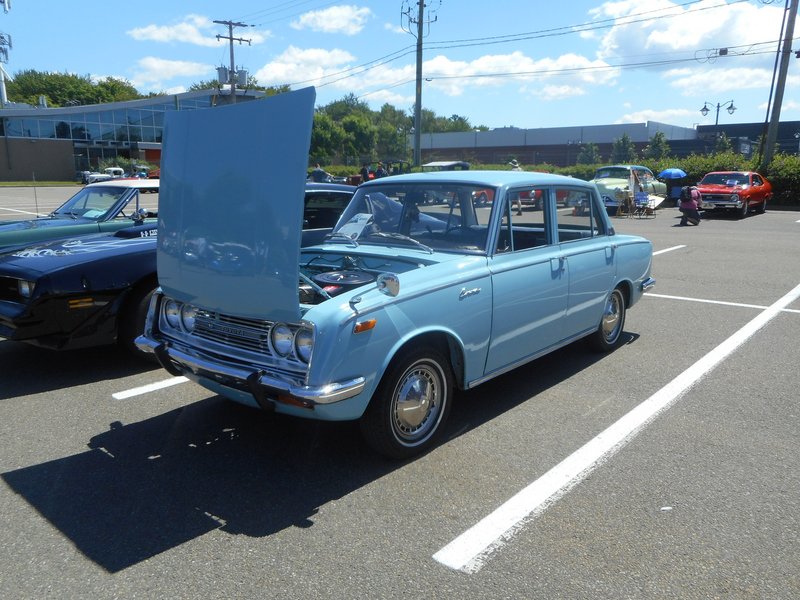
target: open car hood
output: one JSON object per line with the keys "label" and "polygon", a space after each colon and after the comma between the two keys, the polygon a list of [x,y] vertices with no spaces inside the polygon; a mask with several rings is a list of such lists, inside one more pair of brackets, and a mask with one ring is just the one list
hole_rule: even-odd
{"label": "open car hood", "polygon": [[167,112],[165,123],[159,204],[158,273],[159,283],[168,296],[212,310],[244,317],[296,322],[300,316],[298,293],[299,266],[305,183],[315,98],[314,87],[262,99],[209,109]]}

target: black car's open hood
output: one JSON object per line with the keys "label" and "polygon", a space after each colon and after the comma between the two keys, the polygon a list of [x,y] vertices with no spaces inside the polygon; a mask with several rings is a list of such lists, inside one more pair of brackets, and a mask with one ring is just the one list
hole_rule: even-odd
{"label": "black car's open hood", "polygon": [[314,88],[305,89],[264,99],[209,109],[167,112],[165,124],[159,205],[158,279],[166,294],[183,301],[244,317],[294,321],[299,319],[298,283],[304,190],[315,99]]}

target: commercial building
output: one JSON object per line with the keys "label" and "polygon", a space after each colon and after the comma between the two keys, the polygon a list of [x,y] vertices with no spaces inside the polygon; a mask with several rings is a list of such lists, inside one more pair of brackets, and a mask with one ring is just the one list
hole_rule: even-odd
{"label": "commercial building", "polygon": [[[229,92],[222,94],[216,89],[204,90],[116,103],[49,108],[45,106],[8,105],[0,110],[0,181],[71,180],[79,170],[96,170],[100,160],[111,159],[119,156],[159,165],[165,112],[173,110],[192,110],[226,104],[230,101]],[[262,92],[243,90],[237,90],[237,102],[264,96]]]}

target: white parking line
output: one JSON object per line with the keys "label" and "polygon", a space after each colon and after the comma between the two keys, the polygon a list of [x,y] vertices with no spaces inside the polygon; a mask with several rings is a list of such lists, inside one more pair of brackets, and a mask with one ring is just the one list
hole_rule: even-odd
{"label": "white parking line", "polygon": [[671,247],[661,250],[654,252],[653,253],[653,257],[654,256],[678,249],[684,248],[687,246],[685,245],[677,245],[672,247]]}
{"label": "white parking line", "polygon": [[684,395],[688,390],[782,311],[788,305],[800,298],[800,284],[783,297],[760,313],[756,317],[650,397],[483,519],[433,555],[435,560],[448,567],[468,573],[476,573],[494,552],[504,545],[525,523],[542,512],[580,482],[592,471],[611,457],[632,439],[647,425]]}
{"label": "white parking line", "polygon": [[[683,301],[704,303],[746,308],[750,308],[764,310],[768,308],[767,306],[723,301],[686,297],[658,294],[648,292],[643,295],[650,297]],[[796,309],[783,308],[782,312],[796,313],[800,314],[800,310]]]}
{"label": "white parking line", "polygon": [[46,213],[40,213],[21,210],[4,207],[0,209],[0,210],[5,211],[7,211],[29,215],[41,216],[45,216],[48,214]]}
{"label": "white parking line", "polygon": [[189,381],[186,377],[180,376],[158,382],[112,394],[112,397],[117,400],[121,400],[140,395],[179,384]]}

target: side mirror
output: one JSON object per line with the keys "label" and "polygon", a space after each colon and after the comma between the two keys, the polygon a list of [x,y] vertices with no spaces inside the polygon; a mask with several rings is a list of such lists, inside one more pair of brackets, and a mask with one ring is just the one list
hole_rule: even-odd
{"label": "side mirror", "polygon": [[395,297],[399,294],[400,288],[400,283],[397,275],[390,273],[381,273],[377,278],[377,289],[384,294],[391,297]]}
{"label": "side mirror", "polygon": [[139,208],[132,214],[132,219],[138,224],[143,222],[147,218],[148,214],[148,210],[144,208]]}

